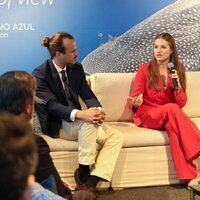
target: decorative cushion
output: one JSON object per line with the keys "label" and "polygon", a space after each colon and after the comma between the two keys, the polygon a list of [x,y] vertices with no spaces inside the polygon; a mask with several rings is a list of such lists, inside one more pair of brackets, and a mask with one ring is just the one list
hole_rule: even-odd
{"label": "decorative cushion", "polygon": [[42,135],[42,132],[39,120],[39,119],[37,114],[34,110],[32,118],[32,122],[33,132],[38,135]]}

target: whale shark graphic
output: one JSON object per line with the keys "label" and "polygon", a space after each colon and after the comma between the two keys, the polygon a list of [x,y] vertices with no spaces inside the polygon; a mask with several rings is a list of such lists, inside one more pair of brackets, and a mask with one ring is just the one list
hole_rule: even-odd
{"label": "whale shark graphic", "polygon": [[187,71],[196,71],[200,70],[200,0],[177,0],[176,2],[162,9],[129,30],[122,35],[106,43],[95,50],[85,57],[82,63],[86,72],[89,74],[100,72],[135,72],[140,64],[147,62],[152,58],[152,46],[153,40],[157,34],[164,32],[168,32],[175,38],[178,51],[181,62],[185,65]]}

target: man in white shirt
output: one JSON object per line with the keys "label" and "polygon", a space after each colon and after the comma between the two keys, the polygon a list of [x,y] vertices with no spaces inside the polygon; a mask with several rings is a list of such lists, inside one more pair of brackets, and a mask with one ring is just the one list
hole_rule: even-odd
{"label": "man in white shirt", "polygon": [[[37,104],[36,109],[42,126],[43,132],[53,137],[60,137],[69,140],[78,140],[78,153],[79,167],[75,172],[75,179],[78,190],[85,190],[93,192],[96,199],[95,190],[97,184],[101,179],[110,181],[123,141],[122,134],[111,128],[102,124],[105,118],[105,113],[100,103],[88,85],[86,79],[83,67],[77,60],[78,53],[75,39],[70,34],[63,32],[58,32],[50,38],[46,37],[42,40],[42,45],[47,47],[52,59],[47,60],[33,71],[33,75],[36,77],[37,83],[36,95],[46,103],[44,104]],[[78,97],[80,97],[87,106],[87,110],[82,110]],[[96,156],[96,144],[100,145],[101,149],[97,157]],[[92,170],[90,172],[90,166],[92,166]]]}

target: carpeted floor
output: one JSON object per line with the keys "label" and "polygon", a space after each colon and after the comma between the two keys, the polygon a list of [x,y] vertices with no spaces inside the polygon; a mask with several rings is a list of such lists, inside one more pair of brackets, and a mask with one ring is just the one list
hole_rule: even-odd
{"label": "carpeted floor", "polygon": [[[190,200],[190,191],[178,185],[173,185],[175,186],[163,186],[155,187],[135,188],[127,189],[115,191],[110,190],[106,191],[101,191],[99,192],[100,196],[99,196],[98,200]],[[200,200],[200,197],[196,195],[195,196],[195,200]]]}

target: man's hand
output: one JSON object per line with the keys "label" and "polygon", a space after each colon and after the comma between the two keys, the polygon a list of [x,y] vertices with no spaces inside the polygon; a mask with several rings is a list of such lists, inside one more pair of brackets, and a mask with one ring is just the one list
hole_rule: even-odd
{"label": "man's hand", "polygon": [[104,110],[102,109],[104,108],[99,107],[98,108],[101,112],[101,116],[100,120],[95,123],[98,127],[99,126],[102,124],[106,117],[106,114]]}
{"label": "man's hand", "polygon": [[86,110],[83,110],[77,111],[76,116],[77,120],[78,119],[89,121],[98,126],[102,124],[105,118],[105,113],[102,108],[99,108],[93,107]]}

